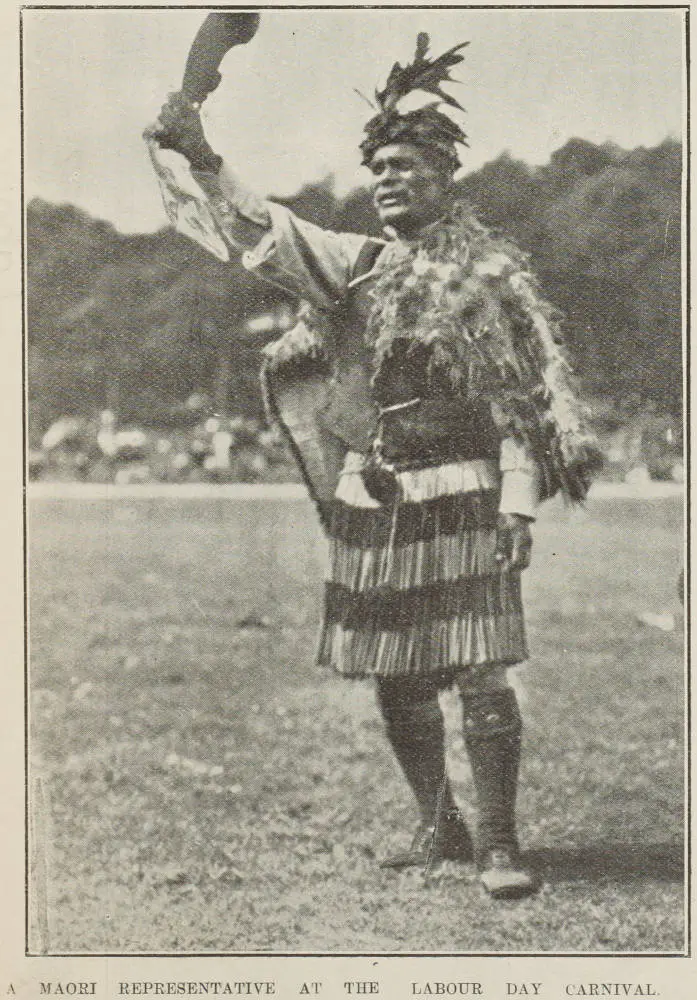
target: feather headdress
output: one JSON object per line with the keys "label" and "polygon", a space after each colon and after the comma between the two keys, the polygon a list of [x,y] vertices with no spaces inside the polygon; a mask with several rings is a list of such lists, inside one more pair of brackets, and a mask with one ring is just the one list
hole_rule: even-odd
{"label": "feather headdress", "polygon": [[[461,52],[470,42],[460,43],[436,58],[428,58],[429,35],[422,31],[417,37],[416,48],[413,62],[403,67],[399,62],[395,63],[382,90],[375,89],[375,108],[378,112],[365,126],[366,137],[360,146],[364,164],[368,164],[377,149],[390,143],[409,142],[426,147],[444,159],[450,169],[455,170],[460,165],[456,149],[457,144],[467,145],[467,138],[460,126],[437,108],[440,102],[464,112],[458,101],[442,89],[442,83],[453,82],[449,71],[465,59]],[[398,108],[400,101],[408,95],[419,90],[435,96],[438,100],[418,109],[401,114]]]}

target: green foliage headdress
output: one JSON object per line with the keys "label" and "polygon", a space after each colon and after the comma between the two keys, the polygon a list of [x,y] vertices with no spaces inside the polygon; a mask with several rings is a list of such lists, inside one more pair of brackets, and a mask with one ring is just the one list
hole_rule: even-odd
{"label": "green foliage headdress", "polygon": [[[417,37],[414,61],[403,68],[397,61],[393,66],[383,90],[375,90],[375,97],[377,114],[369,120],[365,127],[366,136],[360,146],[366,166],[378,148],[392,143],[407,142],[424,147],[444,161],[449,169],[454,172],[460,164],[456,148],[457,144],[467,145],[467,138],[461,128],[449,116],[438,110],[438,104],[442,102],[454,108],[464,111],[457,100],[442,90],[442,83],[451,82],[450,70],[464,59],[460,52],[469,42],[460,43],[436,58],[428,58],[429,36],[422,31]],[[400,101],[409,94],[419,90],[435,95],[438,100],[418,109],[401,114],[398,108]]]}

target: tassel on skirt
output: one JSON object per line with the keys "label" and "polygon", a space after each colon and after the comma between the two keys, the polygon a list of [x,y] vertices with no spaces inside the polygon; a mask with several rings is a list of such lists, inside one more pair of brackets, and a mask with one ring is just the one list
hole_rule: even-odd
{"label": "tassel on skirt", "polygon": [[515,664],[527,658],[519,571],[502,572],[495,559],[496,529],[501,484],[495,460],[462,461],[398,473],[399,500],[394,504],[380,504],[366,492],[361,475],[362,457],[350,452],[332,504],[329,522],[330,556],[318,660],[347,677],[438,674],[448,684],[455,672],[497,664]]}

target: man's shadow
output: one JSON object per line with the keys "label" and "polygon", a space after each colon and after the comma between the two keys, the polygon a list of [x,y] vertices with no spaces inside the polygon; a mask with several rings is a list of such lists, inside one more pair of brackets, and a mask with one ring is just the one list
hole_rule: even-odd
{"label": "man's shadow", "polygon": [[606,841],[574,848],[552,848],[526,851],[526,862],[548,882],[578,881],[593,882],[613,881],[617,882],[652,881],[678,883],[684,880],[684,845],[680,842],[649,844],[626,843]]}

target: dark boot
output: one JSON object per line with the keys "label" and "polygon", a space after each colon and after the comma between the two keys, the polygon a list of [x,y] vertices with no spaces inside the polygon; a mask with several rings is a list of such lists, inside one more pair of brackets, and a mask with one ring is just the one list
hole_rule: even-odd
{"label": "dark boot", "polygon": [[495,898],[518,898],[536,891],[536,884],[521,865],[516,831],[515,810],[520,754],[522,724],[515,693],[512,689],[481,693],[464,701],[464,734],[476,791],[479,814],[476,860],[483,886]]}
{"label": "dark boot", "polygon": [[427,825],[422,822],[417,829],[410,847],[407,851],[386,857],[378,866],[383,869],[401,869],[409,867],[421,867],[424,871],[436,869],[444,860],[451,860],[463,863],[468,863],[474,860],[474,848],[471,837],[463,816],[459,808],[455,807],[442,814],[437,829],[434,823]]}
{"label": "dark boot", "polygon": [[434,865],[446,858],[465,862],[473,860],[473,845],[464,820],[455,804],[450,785],[445,776],[444,724],[435,686],[425,681],[404,678],[399,681],[379,681],[378,686],[378,701],[385,724],[386,735],[417,801],[421,820],[409,850],[385,859],[380,866],[387,868]]}

